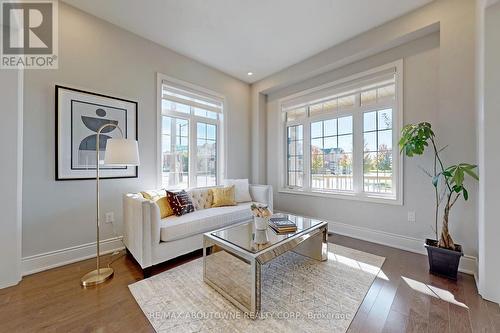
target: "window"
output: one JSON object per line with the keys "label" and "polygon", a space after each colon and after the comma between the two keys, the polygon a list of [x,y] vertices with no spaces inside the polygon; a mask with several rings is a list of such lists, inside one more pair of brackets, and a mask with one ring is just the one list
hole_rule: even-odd
{"label": "window", "polygon": [[217,141],[216,137],[217,129],[216,125],[199,122],[197,124],[197,180],[196,186],[200,187],[213,186],[217,184]]}
{"label": "window", "polygon": [[353,187],[353,174],[352,163],[353,141],[353,116],[344,117],[314,122],[311,123],[311,143],[310,147],[311,153],[311,188],[322,190],[343,190],[352,191]]}
{"label": "window", "polygon": [[392,126],[392,109],[386,109],[377,111],[365,112],[363,116],[364,153],[363,166],[364,192],[377,193],[392,193],[393,188],[392,183],[392,155],[393,151],[392,146],[393,139]]}
{"label": "window", "polygon": [[287,166],[288,176],[288,184],[292,187],[302,187],[303,181],[303,125],[297,125],[295,126],[290,126],[287,128],[288,142],[288,162]]}
{"label": "window", "polygon": [[285,171],[282,183],[282,190],[315,195],[329,195],[361,200],[386,201],[402,203],[402,175],[397,144],[402,112],[402,97],[398,92],[402,91],[402,62],[397,62],[346,79],[296,94],[281,101],[286,142]]}
{"label": "window", "polygon": [[217,185],[222,176],[221,164],[222,160],[221,148],[222,135],[221,131],[223,120],[223,97],[199,87],[195,87],[187,83],[182,83],[170,78],[166,79],[159,75],[159,81],[161,96],[160,122],[161,126],[160,162],[161,186],[168,189],[182,189],[190,187],[205,187]]}
{"label": "window", "polygon": [[185,119],[166,116],[162,116],[162,185],[174,188],[187,188],[189,183],[189,122]]}

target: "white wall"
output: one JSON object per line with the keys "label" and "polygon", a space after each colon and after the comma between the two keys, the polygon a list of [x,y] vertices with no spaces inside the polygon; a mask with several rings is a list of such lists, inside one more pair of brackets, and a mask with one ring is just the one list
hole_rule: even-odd
{"label": "white wall", "polygon": [[[259,149],[260,145],[254,145],[262,138],[259,128],[252,128],[252,159],[268,159],[266,170],[252,170],[252,178],[265,179],[277,187],[277,146],[281,140],[276,136],[277,112],[277,97],[340,78],[403,57],[405,74],[404,123],[426,120],[433,122],[442,144],[450,144],[443,157],[448,163],[465,162],[476,163],[476,141],[474,85],[475,70],[474,53],[475,12],[474,1],[462,0],[438,0],[424,7],[334,47],[252,85],[252,114],[255,124],[262,116],[267,114],[267,152]],[[279,193],[275,187],[276,208],[283,210],[305,214],[337,222],[354,230],[372,230],[383,239],[390,234],[397,234],[403,245],[416,241],[422,251],[422,239],[432,235],[433,190],[428,178],[418,169],[418,164],[427,165],[428,158],[405,160],[404,191],[404,206],[397,206]],[[477,257],[477,184],[471,184],[471,199],[466,203],[457,203],[451,217],[451,230],[456,242],[462,244],[467,255]],[[267,109],[259,107],[255,102],[257,93],[268,95]],[[417,223],[407,223],[407,213],[411,210],[416,211]],[[470,270],[474,270],[474,262],[470,262]],[[428,34],[438,29],[438,34]],[[260,164],[253,161],[254,168]]]}
{"label": "white wall", "polygon": [[499,127],[500,121],[500,96],[498,92],[500,85],[500,3],[484,8],[486,2],[480,1],[478,11],[478,30],[479,34],[478,53],[478,105],[479,129],[478,133],[479,139],[479,158],[481,175],[479,192],[480,196],[479,215],[479,292],[484,298],[500,303],[500,261],[499,257],[500,249],[500,244],[499,240],[500,230],[497,207],[500,198],[498,192],[500,185],[500,178],[497,173],[500,168],[500,154],[498,148],[500,137]]}
{"label": "white wall", "polygon": [[[419,164],[431,166],[430,156],[405,162],[404,207],[347,200],[340,200],[283,193],[277,194],[275,206],[281,210],[294,212],[367,228],[386,231],[422,239],[429,235],[427,221],[433,222],[433,197],[425,194],[432,190],[432,185],[426,175],[418,168]],[[404,122],[429,121],[436,124],[438,112],[439,35],[436,33],[410,43],[317,77],[268,95],[267,113],[268,117],[268,152],[278,152],[281,141],[279,137],[280,116],[279,99],[287,95],[330,82],[403,58],[404,62]],[[279,165],[280,156],[274,153],[267,153],[268,162],[267,173],[269,183],[278,188],[281,175]],[[416,210],[419,223],[407,223],[407,210]],[[435,129],[439,133],[439,127]]]}
{"label": "white wall", "polygon": [[0,288],[17,284],[21,278],[20,264],[21,260],[21,244],[22,210],[22,129],[23,111],[22,106],[23,72],[15,70],[0,70],[0,78],[1,106],[0,113],[2,117],[0,124],[0,140],[3,144],[0,162],[0,213]]}
{"label": "white wall", "polygon": [[[202,86],[225,95],[227,103],[226,108],[228,154],[227,177],[250,177],[249,85],[119,28],[60,2],[59,11],[59,70],[26,70],[24,98],[25,106],[24,135],[23,250],[23,258],[89,243],[95,242],[95,180],[55,182],[54,139],[54,85],[59,84],[138,101],[139,139],[141,164],[138,179],[103,180],[101,184],[102,212],[114,211],[118,234],[121,234],[121,193],[156,187],[156,105],[156,71],[164,74]],[[101,239],[113,237],[111,226],[104,223]]]}

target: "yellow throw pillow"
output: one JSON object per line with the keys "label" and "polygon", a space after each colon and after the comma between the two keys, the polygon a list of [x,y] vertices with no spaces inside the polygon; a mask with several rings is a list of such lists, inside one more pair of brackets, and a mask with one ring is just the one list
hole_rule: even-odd
{"label": "yellow throw pillow", "polygon": [[233,184],[232,186],[219,188],[213,188],[211,189],[213,196],[213,200],[212,207],[233,206],[238,204],[235,200],[235,187]]}
{"label": "yellow throw pillow", "polygon": [[160,209],[160,213],[161,219],[174,215],[173,209],[171,207],[168,201],[166,196],[164,197],[162,197],[156,201],[155,201],[157,205],[158,205]]}
{"label": "yellow throw pillow", "polygon": [[152,195],[151,193],[145,192],[141,192],[141,194],[145,199],[153,201],[159,206],[160,212],[160,217],[161,219],[174,215],[174,213],[168,201],[166,196],[162,196],[156,193]]}

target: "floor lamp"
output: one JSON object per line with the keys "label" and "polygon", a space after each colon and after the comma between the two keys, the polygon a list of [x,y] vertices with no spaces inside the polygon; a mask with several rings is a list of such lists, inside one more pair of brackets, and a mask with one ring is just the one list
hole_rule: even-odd
{"label": "floor lamp", "polygon": [[106,148],[104,162],[105,165],[136,166],[139,165],[138,145],[136,140],[133,140],[124,138],[122,129],[116,123],[108,123],[99,128],[96,135],[96,180],[97,210],[96,220],[97,228],[97,265],[96,269],[88,273],[81,278],[81,285],[85,287],[96,285],[101,283],[113,277],[114,272],[111,267],[100,268],[100,246],[99,239],[100,217],[100,196],[99,187],[100,173],[99,157],[100,135],[103,130],[108,127],[113,127],[118,129],[121,135],[121,138],[108,139],[106,142]]}

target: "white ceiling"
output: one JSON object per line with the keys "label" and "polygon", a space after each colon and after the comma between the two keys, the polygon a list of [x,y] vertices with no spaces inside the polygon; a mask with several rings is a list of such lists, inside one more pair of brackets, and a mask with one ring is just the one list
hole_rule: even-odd
{"label": "white ceiling", "polygon": [[[65,2],[141,36],[189,57],[220,70],[249,83],[254,82],[364,32],[428,3],[433,0],[178,0],[64,0]],[[246,72],[253,72],[254,76],[248,76]]]}

